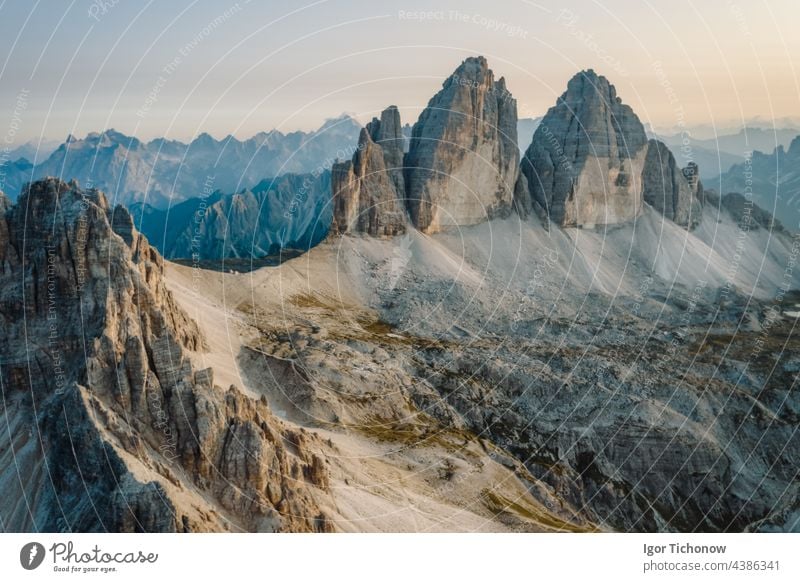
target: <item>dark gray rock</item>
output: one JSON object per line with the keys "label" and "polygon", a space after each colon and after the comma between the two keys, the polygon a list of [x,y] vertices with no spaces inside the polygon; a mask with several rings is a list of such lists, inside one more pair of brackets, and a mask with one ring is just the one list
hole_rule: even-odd
{"label": "dark gray rock", "polygon": [[[683,170],[678,167],[675,159],[668,146],[657,140],[649,140],[641,181],[643,185],[643,200],[662,214],[679,225],[691,228],[699,223],[702,213],[702,204],[697,194],[702,187],[697,177],[696,166],[690,166]],[[687,177],[686,172],[692,174],[691,182]]]}
{"label": "dark gray rock", "polygon": [[396,106],[392,105],[382,112],[380,119],[374,118],[366,127],[373,142],[380,146],[383,151],[384,163],[387,171],[391,177],[398,194],[404,194],[405,188],[403,173],[403,164],[406,140],[404,136],[399,112]]}
{"label": "dark gray rock", "polygon": [[698,165],[694,162],[689,162],[685,168],[683,168],[682,172],[684,176],[689,183],[690,188],[694,197],[699,201],[701,205],[705,205],[705,196],[704,187],[700,178],[701,174]]}

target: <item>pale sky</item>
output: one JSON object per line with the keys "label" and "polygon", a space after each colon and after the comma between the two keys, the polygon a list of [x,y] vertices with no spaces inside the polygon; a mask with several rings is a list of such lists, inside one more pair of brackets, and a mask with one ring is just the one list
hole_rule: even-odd
{"label": "pale sky", "polygon": [[441,83],[466,56],[483,54],[498,77],[505,76],[523,117],[542,116],[577,71],[590,67],[607,76],[643,121],[664,132],[685,125],[736,126],[756,117],[766,121],[800,117],[800,33],[800,3],[795,0],[672,0],[666,3],[647,0],[568,1],[562,0],[358,1],[330,0],[282,2],[84,0],[59,2],[8,0],[0,4],[0,140],[12,136],[17,143],[43,135],[53,140],[111,128],[145,139],[161,136],[186,140],[205,130],[218,138],[232,133],[242,138],[273,127],[286,131],[316,128],[326,119],[347,111],[364,121],[389,104],[399,105],[404,122],[413,122]]}

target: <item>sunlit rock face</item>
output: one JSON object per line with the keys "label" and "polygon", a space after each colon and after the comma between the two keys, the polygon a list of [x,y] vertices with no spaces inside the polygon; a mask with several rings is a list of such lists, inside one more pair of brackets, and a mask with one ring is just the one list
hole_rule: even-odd
{"label": "sunlit rock face", "polygon": [[444,83],[442,88],[430,101],[413,128],[409,151],[405,158],[405,173],[407,204],[413,225],[424,232],[431,233],[455,227],[477,224],[498,216],[506,216],[512,208],[513,194],[518,172],[519,152],[517,145],[517,116],[516,101],[507,89],[503,78],[496,81],[484,57],[472,57],[465,60]]}
{"label": "sunlit rock face", "polygon": [[405,233],[407,221],[403,200],[404,196],[403,159],[403,137],[399,113],[396,107],[392,106],[382,112],[380,120],[376,118],[361,130],[357,149],[350,161],[334,164],[332,169],[331,184],[333,195],[333,224],[331,230],[334,234],[361,233],[376,236],[390,236]]}
{"label": "sunlit rock face", "polygon": [[647,138],[642,124],[631,108],[621,102],[613,85],[592,70],[586,70],[570,79],[566,91],[544,117],[521,163],[521,170],[527,179],[532,208],[559,226],[587,226],[628,222],[640,214],[643,202],[641,176],[647,151]]}

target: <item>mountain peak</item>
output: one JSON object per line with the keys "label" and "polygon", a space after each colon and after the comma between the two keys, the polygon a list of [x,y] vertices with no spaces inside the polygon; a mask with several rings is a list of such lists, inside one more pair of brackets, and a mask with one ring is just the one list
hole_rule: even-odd
{"label": "mountain peak", "polygon": [[334,164],[331,173],[332,202],[334,213],[331,232],[338,234],[357,232],[378,236],[390,236],[405,233],[407,220],[403,200],[405,195],[403,173],[403,140],[399,111],[394,105],[382,111],[380,119],[375,118],[361,130],[357,148],[351,160]]}
{"label": "mountain peak", "polygon": [[614,86],[603,76],[588,68],[569,79],[566,90],[548,111],[535,133],[521,165],[530,196],[527,200],[522,187],[518,207],[525,212],[535,209],[540,216],[561,226],[591,227],[595,225],[625,223],[640,215],[646,201],[679,225],[692,227],[699,219],[698,185],[691,184],[666,146],[657,140],[649,141],[643,125],[633,110],[618,97]]}
{"label": "mountain peak", "polygon": [[193,139],[191,143],[208,144],[215,144],[219,142],[217,140],[207,132],[202,132]]}
{"label": "mountain peak", "polygon": [[478,74],[489,70],[487,59],[483,56],[477,55],[479,56],[471,56],[466,58],[456,70],[455,73],[467,73]]}
{"label": "mountain peak", "polygon": [[580,71],[573,76],[570,80],[580,80],[582,79],[595,82],[603,82],[608,83],[608,79],[604,76],[599,74],[592,68],[588,68]]}
{"label": "mountain peak", "polygon": [[493,76],[493,72],[489,69],[487,60],[482,56],[467,57],[452,74],[447,78],[443,84],[445,88],[453,83],[476,88],[480,86],[490,86],[494,81]]}
{"label": "mountain peak", "polygon": [[575,74],[568,82],[566,92],[559,98],[569,104],[574,104],[581,101],[599,99],[610,105],[613,104],[622,104],[621,100],[618,96],[615,86],[604,76],[598,74],[592,69],[587,69]]}
{"label": "mountain peak", "polygon": [[334,129],[338,131],[355,127],[360,130],[361,124],[356,120],[354,116],[346,112],[344,112],[335,117],[326,119],[319,129],[314,132],[315,133],[327,130]]}
{"label": "mountain peak", "polygon": [[126,135],[112,128],[104,130],[103,135],[115,141],[128,141],[136,138]]}
{"label": "mountain peak", "polygon": [[138,138],[124,134],[112,128],[106,130],[102,133],[100,142],[104,145],[119,145],[124,147],[129,150],[138,148],[142,144]]}
{"label": "mountain peak", "polygon": [[792,140],[790,144],[787,152],[789,156],[796,157],[800,157],[800,134]]}
{"label": "mountain peak", "polygon": [[405,158],[407,199],[412,221],[419,229],[429,233],[453,227],[477,224],[498,216],[506,216],[510,211],[518,171],[519,151],[517,144],[517,118],[516,101],[506,89],[504,82],[493,82],[493,74],[484,56],[466,58],[444,83],[441,90],[432,98],[414,126],[408,153]]}

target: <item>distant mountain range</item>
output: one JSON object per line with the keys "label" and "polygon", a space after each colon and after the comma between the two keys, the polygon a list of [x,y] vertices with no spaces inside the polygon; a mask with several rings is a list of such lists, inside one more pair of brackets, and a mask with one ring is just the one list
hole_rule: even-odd
{"label": "distant mountain range", "polygon": [[0,168],[3,190],[13,201],[18,196],[24,183],[46,176],[55,176],[67,180],[76,179],[82,186],[102,189],[115,204],[145,203],[154,208],[162,208],[213,191],[235,192],[256,186],[265,178],[290,173],[321,173],[338,158],[350,157],[361,125],[347,114],[327,121],[317,130],[309,132],[298,131],[285,134],[279,131],[262,132],[243,141],[231,136],[218,140],[204,132],[188,144],[162,138],[146,142],[111,129],[101,133],[91,133],[81,140],[70,136],[43,161],[35,166],[25,159],[14,159],[10,153]]}
{"label": "distant mountain range", "polygon": [[167,209],[158,209],[143,203],[137,203],[129,207],[135,226],[168,258],[196,259],[255,258],[276,254],[283,248],[308,249],[319,243],[327,235],[332,216],[330,189],[330,172],[326,170],[319,174],[286,174],[274,179],[265,179],[254,187],[232,194],[227,194],[217,191],[205,198],[194,197]]}
{"label": "distant mountain range", "polygon": [[787,228],[793,231],[800,231],[800,136],[796,136],[787,148],[780,144],[770,155],[759,151],[753,152],[751,160],[736,164],[712,182],[725,193],[731,192],[748,193],[748,188],[752,188],[754,202],[771,213]]}
{"label": "distant mountain range", "polygon": [[[44,140],[24,144],[0,157],[0,188],[14,201],[26,182],[46,176],[56,176],[105,191],[113,203],[128,207],[137,226],[167,258],[192,258],[213,259],[262,257],[286,248],[307,249],[319,243],[327,233],[333,216],[330,167],[338,160],[351,158],[359,142],[360,123],[345,113],[310,132],[262,132],[244,141],[231,136],[218,140],[205,133],[188,143],[160,138],[145,142],[113,130],[90,134],[81,140],[71,136],[61,144]],[[744,190],[741,167],[745,153],[754,150],[772,151],[778,143],[779,153],[753,155],[757,204],[774,211],[777,218],[793,230],[798,222],[799,179],[789,168],[800,165],[799,146],[784,150],[799,131],[791,128],[772,130],[756,128],[711,139],[694,139],[676,135],[661,137],[680,165],[696,162],[705,185],[723,193]],[[524,153],[543,118],[520,118],[516,123],[516,144]],[[407,153],[413,127],[407,123],[400,128],[403,151]],[[34,166],[29,159],[44,160]]]}
{"label": "distant mountain range", "polygon": [[[230,193],[255,186],[265,179],[287,173],[308,173],[330,168],[336,158],[349,159],[358,140],[360,123],[346,113],[309,132],[296,131],[285,134],[279,131],[261,132],[246,140],[240,140],[232,136],[217,140],[204,132],[189,143],[159,138],[146,142],[111,129],[101,133],[91,133],[81,140],[70,136],[63,142],[48,140],[30,141],[6,152],[0,159],[0,188],[13,200],[17,197],[24,183],[50,175],[96,187],[106,192],[116,202],[126,205],[144,203],[155,208],[162,208],[201,195],[208,182],[213,183],[212,189]],[[743,160],[747,151],[771,152],[779,145],[786,147],[800,133],[800,129],[789,127],[774,130],[757,127],[732,133],[723,133],[715,138],[697,138],[692,135],[705,135],[709,132],[691,130],[688,138],[680,134],[661,136],[648,129],[648,135],[664,142],[683,166],[691,161],[698,164],[700,177],[714,187],[720,187],[709,182]],[[517,124],[518,146],[524,152],[542,118],[537,118],[520,118]],[[402,128],[406,149],[411,135],[411,125],[406,123]]]}
{"label": "distant mountain range", "polygon": [[7,159],[13,161],[23,158],[29,161],[35,160],[40,161],[47,158],[51,154],[60,146],[62,142],[55,140],[41,139],[43,140],[30,140],[20,145],[15,147],[8,152]]}
{"label": "distant mountain range", "polygon": [[[682,165],[692,161],[698,164],[700,178],[709,181],[728,171],[733,165],[744,161],[746,153],[754,151],[771,152],[778,146],[788,147],[792,140],[800,134],[800,129],[794,128],[771,129],[759,128],[742,129],[736,133],[721,133],[717,137],[705,138],[694,137],[696,132],[691,131],[685,136],[681,134],[662,136],[653,136],[666,143]],[[710,187],[719,186],[709,182]]]}

